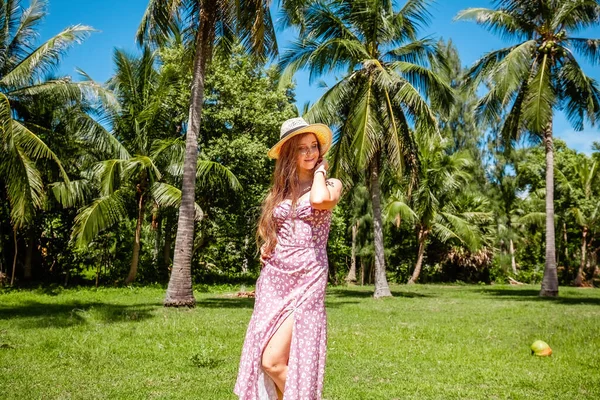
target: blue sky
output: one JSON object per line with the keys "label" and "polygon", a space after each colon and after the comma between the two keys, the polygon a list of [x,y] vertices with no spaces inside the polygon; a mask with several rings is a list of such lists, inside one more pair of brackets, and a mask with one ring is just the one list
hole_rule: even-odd
{"label": "blue sky", "polygon": [[[112,54],[115,47],[132,51],[136,51],[135,33],[148,1],[144,0],[90,0],[78,2],[74,8],[72,1],[62,0],[49,0],[49,14],[41,27],[41,40],[45,40],[58,33],[68,26],[76,24],[82,24],[91,26],[99,31],[93,34],[82,44],[71,49],[60,66],[60,73],[75,75],[75,68],[81,68],[98,81],[106,81],[113,72]],[[429,26],[423,29],[422,36],[450,38],[458,48],[463,64],[470,65],[487,52],[510,44],[501,40],[472,22],[454,22],[453,18],[460,10],[471,7],[492,7],[492,2],[485,0],[438,0],[431,8],[432,17]],[[567,141],[569,146],[579,151],[590,153],[592,141],[600,141],[600,129],[587,127],[583,132],[575,132],[562,114],[555,117],[554,131],[556,136]],[[315,102],[325,89],[309,84],[307,74],[301,71],[296,75],[297,89],[297,104],[301,107],[306,101]],[[294,32],[291,30],[279,31],[278,38],[280,52],[285,52],[287,43],[294,38]],[[600,68],[582,62],[585,71],[592,77],[600,81]],[[600,26],[581,33],[581,37],[600,38]],[[332,76],[329,81],[336,79]]]}

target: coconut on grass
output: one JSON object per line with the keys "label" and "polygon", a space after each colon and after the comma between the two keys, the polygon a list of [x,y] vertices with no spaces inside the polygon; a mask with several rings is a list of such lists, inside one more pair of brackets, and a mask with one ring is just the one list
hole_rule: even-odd
{"label": "coconut on grass", "polygon": [[545,342],[541,340],[536,340],[531,346],[531,353],[532,355],[541,356],[549,356],[552,354],[552,350],[549,345]]}

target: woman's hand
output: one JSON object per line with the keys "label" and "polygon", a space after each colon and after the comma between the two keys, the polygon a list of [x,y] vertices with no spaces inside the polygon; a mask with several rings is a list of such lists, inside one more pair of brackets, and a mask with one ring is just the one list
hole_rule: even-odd
{"label": "woman's hand", "polygon": [[314,174],[315,174],[319,171],[323,171],[326,175],[326,173],[329,167],[328,162],[326,159],[319,159],[319,160],[316,166],[315,165]]}
{"label": "woman's hand", "polygon": [[265,248],[265,244],[263,244],[260,248],[260,261],[262,266],[264,266],[269,259],[271,258],[270,255],[271,254],[267,254]]}

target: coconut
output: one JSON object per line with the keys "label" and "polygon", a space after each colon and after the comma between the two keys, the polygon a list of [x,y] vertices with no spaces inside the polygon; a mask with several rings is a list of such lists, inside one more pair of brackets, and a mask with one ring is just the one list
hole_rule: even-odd
{"label": "coconut", "polygon": [[531,353],[532,355],[541,356],[549,356],[552,354],[552,350],[549,345],[545,342],[541,340],[536,340],[531,346]]}

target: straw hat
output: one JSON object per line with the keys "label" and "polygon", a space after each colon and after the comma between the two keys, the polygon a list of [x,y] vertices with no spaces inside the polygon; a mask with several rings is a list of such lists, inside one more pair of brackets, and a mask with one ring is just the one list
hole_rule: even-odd
{"label": "straw hat", "polygon": [[305,133],[314,133],[321,146],[321,156],[325,155],[331,146],[332,138],[332,132],[328,126],[319,123],[315,124],[308,124],[302,117],[285,120],[281,127],[280,134],[280,140],[271,148],[267,154],[270,159],[278,159],[281,148],[286,141],[295,136]]}

